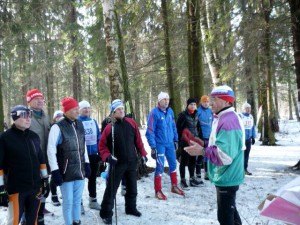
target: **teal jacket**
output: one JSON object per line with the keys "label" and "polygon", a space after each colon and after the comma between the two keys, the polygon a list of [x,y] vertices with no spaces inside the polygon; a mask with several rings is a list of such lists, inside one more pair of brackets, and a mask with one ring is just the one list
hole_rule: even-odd
{"label": "teal jacket", "polygon": [[242,184],[244,181],[244,147],[245,133],[243,124],[239,116],[234,112],[234,108],[230,107],[219,112],[213,122],[212,131],[210,137],[208,146],[205,150],[205,155],[208,159],[208,175],[212,183],[217,186],[234,186]]}

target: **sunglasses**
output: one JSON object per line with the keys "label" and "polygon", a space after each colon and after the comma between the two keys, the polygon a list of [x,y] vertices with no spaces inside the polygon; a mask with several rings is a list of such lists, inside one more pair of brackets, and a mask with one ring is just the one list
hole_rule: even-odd
{"label": "sunglasses", "polygon": [[17,117],[26,119],[28,118],[32,118],[32,110],[18,110],[16,111],[11,113],[12,116],[17,116]]}

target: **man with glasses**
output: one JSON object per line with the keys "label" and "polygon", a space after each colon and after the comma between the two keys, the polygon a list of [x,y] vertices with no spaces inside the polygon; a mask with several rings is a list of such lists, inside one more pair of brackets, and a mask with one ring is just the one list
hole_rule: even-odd
{"label": "man with glasses", "polygon": [[38,209],[42,195],[49,191],[48,176],[45,159],[40,147],[40,140],[38,135],[29,129],[31,123],[32,111],[25,106],[21,105],[17,105],[11,111],[11,116],[14,122],[11,128],[9,129],[0,136],[0,206],[8,206],[8,214],[7,225],[14,225],[19,223],[23,212],[26,212],[25,216],[27,224],[36,224]]}
{"label": "man with glasses", "polygon": [[[37,89],[33,89],[29,91],[28,91],[26,95],[26,100],[29,106],[33,113],[30,129],[38,135],[40,139],[41,149],[45,156],[46,163],[49,173],[49,166],[47,156],[47,150],[48,138],[50,127],[50,122],[48,117],[44,110],[45,102],[44,96],[43,95],[41,91]],[[38,225],[44,225],[44,214],[46,198],[49,196],[47,195],[41,199],[41,204],[40,209],[38,215]]]}

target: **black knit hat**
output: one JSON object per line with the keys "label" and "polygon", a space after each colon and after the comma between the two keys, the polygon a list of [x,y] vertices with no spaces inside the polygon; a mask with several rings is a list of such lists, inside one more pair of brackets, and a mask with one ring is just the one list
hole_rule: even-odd
{"label": "black knit hat", "polygon": [[191,96],[187,101],[187,106],[192,103],[196,103],[197,105],[197,100],[195,98],[191,98]]}

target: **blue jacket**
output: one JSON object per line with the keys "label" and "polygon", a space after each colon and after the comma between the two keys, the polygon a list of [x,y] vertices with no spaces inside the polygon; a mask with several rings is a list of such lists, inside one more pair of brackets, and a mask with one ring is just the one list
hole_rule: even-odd
{"label": "blue jacket", "polygon": [[256,132],[254,122],[253,116],[250,114],[244,112],[240,114],[239,115],[243,122],[245,130],[245,134],[246,140],[249,140],[251,138],[256,138]]}
{"label": "blue jacket", "polygon": [[83,122],[85,133],[85,138],[87,149],[88,155],[98,155],[98,145],[101,135],[97,121],[89,117],[85,117],[79,116],[78,119],[79,120]]}
{"label": "blue jacket", "polygon": [[178,139],[178,136],[175,123],[173,110],[171,108],[167,108],[165,113],[157,106],[150,113],[148,117],[146,136],[146,137],[151,148],[156,148],[157,143],[158,144],[163,145],[167,145],[176,141],[177,143]]}
{"label": "blue jacket", "polygon": [[205,108],[200,105],[197,110],[198,114],[198,120],[200,121],[200,125],[202,130],[203,138],[205,139],[209,139],[212,130],[213,114],[211,108]]}

